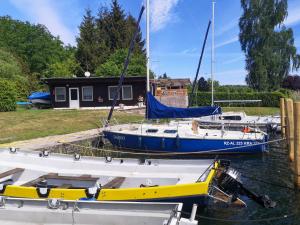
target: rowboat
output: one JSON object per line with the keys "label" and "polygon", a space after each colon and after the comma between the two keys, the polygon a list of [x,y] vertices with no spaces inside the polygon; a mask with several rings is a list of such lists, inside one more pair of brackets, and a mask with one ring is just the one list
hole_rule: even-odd
{"label": "rowboat", "polygon": [[78,154],[72,155],[57,154],[46,151],[40,152],[17,150],[11,148],[10,150],[4,149],[0,149],[0,195],[11,197],[40,199],[38,198],[55,198],[69,200],[123,201],[162,202],[183,202],[187,207],[193,204],[203,205],[207,204],[210,188],[215,178],[216,172],[219,167],[219,162],[212,160],[189,160],[151,159],[141,160],[141,159],[101,157],[85,157]]}
{"label": "rowboat", "polygon": [[190,221],[189,219],[181,218],[182,203],[158,203],[124,202],[77,201],[56,199],[34,199],[22,198],[0,197],[0,224],[13,225],[31,225],[62,224],[92,225],[101,224],[106,225],[110,224],[117,225],[138,225],[142,224],[149,225],[165,225],[196,224],[198,221]]}

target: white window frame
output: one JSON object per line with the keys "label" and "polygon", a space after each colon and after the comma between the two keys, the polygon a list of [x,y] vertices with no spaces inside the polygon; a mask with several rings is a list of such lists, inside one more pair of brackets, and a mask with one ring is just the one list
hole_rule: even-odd
{"label": "white window frame", "polygon": [[[132,85],[123,85],[122,88],[122,99],[125,100],[133,100],[133,92]],[[130,87],[131,93],[131,98],[124,98],[124,93],[123,88],[126,87]]]}
{"label": "white window frame", "polygon": [[[110,88],[118,88],[118,86],[108,86],[108,99],[111,100],[115,100],[113,99],[114,97],[115,96],[110,96]],[[120,92],[119,94],[119,98],[116,100],[120,100]]]}
{"label": "white window frame", "polygon": [[[93,93],[93,86],[82,86],[81,90],[82,92],[82,101],[93,101],[93,96],[94,98]],[[84,88],[91,88],[92,90],[92,98],[90,99],[84,99],[84,90],[83,92]]]}
{"label": "white window frame", "polygon": [[[55,87],[55,102],[65,102],[66,100],[66,87]],[[57,97],[57,89],[63,89],[64,91],[64,100],[58,100]]]}

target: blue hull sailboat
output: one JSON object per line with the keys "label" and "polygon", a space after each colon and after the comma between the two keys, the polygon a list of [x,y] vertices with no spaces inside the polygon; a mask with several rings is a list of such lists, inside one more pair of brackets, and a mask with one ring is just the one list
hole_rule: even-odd
{"label": "blue hull sailboat", "polygon": [[[131,41],[127,57],[125,61],[124,66],[114,98],[103,133],[105,138],[114,146],[137,151],[176,153],[180,154],[191,153],[220,154],[218,153],[255,153],[264,151],[266,148],[267,134],[262,132],[236,131],[226,131],[223,129],[218,130],[204,129],[200,129],[198,122],[193,120],[181,121],[173,121],[169,123],[161,124],[153,123],[129,124],[114,126],[110,126],[109,122],[112,116],[114,108],[117,102],[118,92],[120,92],[121,87],[127,68],[133,48],[136,36],[136,32]],[[216,115],[221,113],[221,108],[217,106],[211,106],[192,108],[179,108],[166,106],[161,103],[150,93],[149,76],[150,72],[149,67],[149,7],[147,7],[147,49],[147,96],[146,119],[162,119],[191,118],[197,118],[204,116]],[[141,13],[138,20],[139,25],[142,12]],[[148,0],[146,5],[149,6]]]}
{"label": "blue hull sailboat", "polygon": [[[191,121],[173,121],[168,123],[162,124],[145,123],[141,124],[130,124],[106,127],[103,132],[106,139],[114,146],[137,151],[158,152],[198,153],[212,154],[229,153],[258,153],[266,150],[267,133],[261,132],[257,132],[227,131],[223,129],[218,130],[208,129],[199,129],[198,122],[189,120]],[[185,118],[193,118],[206,115],[213,115],[221,113],[221,108],[216,106],[212,107],[211,106],[194,108],[181,108],[169,107],[162,104],[149,92],[147,95],[147,111],[146,115],[148,119]]]}

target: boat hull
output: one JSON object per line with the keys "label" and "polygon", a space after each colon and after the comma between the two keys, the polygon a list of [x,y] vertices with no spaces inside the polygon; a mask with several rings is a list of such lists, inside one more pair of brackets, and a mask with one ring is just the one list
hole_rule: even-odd
{"label": "boat hull", "polygon": [[181,138],[176,137],[172,138],[168,137],[142,136],[142,135],[125,134],[107,130],[108,131],[103,131],[105,139],[108,139],[113,146],[123,148],[139,151],[169,152],[193,153],[197,152],[201,152],[206,154],[210,154],[245,153],[260,153],[266,150],[266,145],[264,142],[267,140],[232,140],[210,139],[203,139]]}

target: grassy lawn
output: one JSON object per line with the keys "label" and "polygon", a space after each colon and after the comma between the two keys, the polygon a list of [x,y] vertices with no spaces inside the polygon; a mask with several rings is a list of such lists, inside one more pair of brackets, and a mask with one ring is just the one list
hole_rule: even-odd
{"label": "grassy lawn", "polygon": [[[14,112],[0,112],[0,126],[1,130],[0,135],[0,143],[6,143],[19,140],[23,140],[52,135],[63,134],[86,130],[96,128],[101,126],[100,120],[105,120],[109,112],[106,110],[50,110],[27,110],[21,109]],[[123,123],[133,121],[141,120],[144,116],[132,113],[130,114],[115,111],[113,117],[117,119],[118,122]]]}
{"label": "grassy lawn", "polygon": [[[0,112],[0,126],[1,130],[0,135],[0,143],[6,143],[16,141],[48,136],[51,135],[64,134],[86,130],[101,127],[101,122],[99,121],[106,119],[108,112],[107,110],[30,110],[20,109],[15,112]],[[244,111],[249,115],[272,115],[279,112],[279,108],[255,107],[224,107],[223,111]],[[144,116],[133,113],[127,113],[114,111],[114,117],[118,122],[123,123],[142,120]]]}
{"label": "grassy lawn", "polygon": [[270,115],[279,114],[279,108],[273,107],[222,107],[222,109],[224,112],[233,111],[243,111],[248,115]]}

